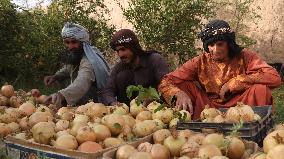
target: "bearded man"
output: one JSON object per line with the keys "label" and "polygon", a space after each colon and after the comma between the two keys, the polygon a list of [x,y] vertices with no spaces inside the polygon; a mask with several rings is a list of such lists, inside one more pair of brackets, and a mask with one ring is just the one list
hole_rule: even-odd
{"label": "bearded man", "polygon": [[121,60],[115,65],[111,72],[111,74],[105,87],[102,94],[105,105],[114,105],[118,103],[122,103],[129,104],[130,100],[126,94],[126,90],[129,85],[141,85],[144,87],[152,87],[157,89],[157,87],[161,80],[163,76],[169,72],[168,66],[165,60],[158,52],[154,51],[147,51],[143,50],[139,43],[138,39],[134,32],[128,29],[122,29],[114,34],[111,40],[111,46]]}
{"label": "bearded man", "polygon": [[62,34],[63,42],[68,52],[63,56],[64,66],[58,71],[53,75],[44,77],[44,81],[45,85],[49,86],[57,81],[62,81],[66,79],[70,79],[70,84],[65,88],[51,95],[46,99],[46,103],[50,103],[54,104],[58,106],[66,105],[81,105],[86,103],[90,100],[93,100],[95,102],[100,102],[100,92],[105,85],[107,77],[109,76],[109,66],[100,52],[96,47],[91,46],[89,39],[89,34],[87,30],[82,26],[78,24],[70,23],[66,23],[62,30]]}
{"label": "bearded man", "polygon": [[169,103],[171,99],[174,99],[177,108],[190,111],[193,115],[193,119],[198,119],[201,112],[207,104],[211,107],[219,108],[223,107],[228,108],[236,105],[237,102],[242,102],[251,106],[273,105],[271,90],[281,84],[281,80],[279,75],[276,70],[260,58],[258,54],[241,47],[235,42],[235,34],[232,30],[227,22],[222,20],[213,20],[208,23],[203,31],[199,35],[203,43],[204,52],[188,61],[179,68],[165,76],[162,80],[159,89],[163,96]]}

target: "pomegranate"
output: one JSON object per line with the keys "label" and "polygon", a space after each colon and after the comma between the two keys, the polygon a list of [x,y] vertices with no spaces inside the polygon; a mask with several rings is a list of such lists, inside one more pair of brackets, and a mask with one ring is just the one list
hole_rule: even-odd
{"label": "pomegranate", "polygon": [[108,111],[107,107],[104,104],[100,103],[98,103],[90,102],[85,105],[87,107],[86,114],[87,115],[92,118],[94,117],[98,117],[101,118],[106,115],[107,115]]}
{"label": "pomegranate", "polygon": [[225,115],[225,121],[231,123],[238,123],[240,120],[241,116],[237,107],[230,107],[227,111]]}
{"label": "pomegranate", "polygon": [[36,97],[36,102],[40,104],[44,104],[44,103],[47,98],[47,96],[45,95],[41,95],[38,97]]}
{"label": "pomegranate", "polygon": [[145,108],[141,103],[139,106],[136,104],[136,102],[134,98],[132,101],[131,99],[130,106],[130,114],[134,117],[135,117],[141,112],[146,109]]}
{"label": "pomegranate", "polygon": [[224,140],[225,142],[223,134],[211,133],[213,134],[208,134],[204,139],[202,142],[203,146],[205,144],[211,144],[215,145],[219,148],[221,148],[224,144]]}
{"label": "pomegranate", "polygon": [[116,154],[116,159],[128,159],[131,155],[132,154],[138,151],[132,146],[130,145],[125,144],[127,145],[120,146],[117,151]]}
{"label": "pomegranate", "polygon": [[236,137],[232,137],[228,136],[229,137],[226,137],[227,142],[228,140],[229,146],[227,148],[227,155],[225,155],[231,159],[237,159],[241,158],[245,151],[245,145],[242,140]]}
{"label": "pomegranate", "polygon": [[111,133],[108,127],[104,125],[99,124],[97,125],[96,125],[92,128],[96,135],[96,141],[99,142],[105,140],[107,138],[111,137]]}
{"label": "pomegranate", "polygon": [[266,154],[262,152],[259,152],[254,154],[248,159],[266,159],[267,154]]}
{"label": "pomegranate", "polygon": [[153,133],[153,140],[156,145],[158,143],[163,144],[164,140],[168,137],[171,136],[171,132],[167,129],[160,129],[162,130],[157,130],[157,131]]}
{"label": "pomegranate", "polygon": [[134,126],[136,122],[134,118],[132,116],[128,115],[123,115],[122,117],[124,118],[125,124],[126,125],[130,126],[132,129],[133,127]]}
{"label": "pomegranate", "polygon": [[161,104],[155,101],[151,102],[147,107],[147,109],[153,113],[154,113],[154,112]]}
{"label": "pomegranate", "polygon": [[56,136],[55,135],[54,125],[52,123],[48,122],[40,122],[36,124],[32,127],[31,131],[33,135],[33,137],[35,141],[35,142],[43,144],[49,144],[52,137]]}
{"label": "pomegranate", "polygon": [[189,140],[193,140],[194,141],[200,145],[202,145],[203,140],[205,139],[205,135],[201,133],[196,133],[198,134],[195,134],[190,137],[189,136]]}
{"label": "pomegranate", "polygon": [[122,133],[121,133],[116,137],[118,138],[125,141],[132,141],[134,137],[134,133],[133,135],[132,130],[128,125],[126,125]]}
{"label": "pomegranate", "polygon": [[225,115],[221,114],[219,115],[217,115],[213,120],[214,123],[225,123],[226,119],[225,120]]}
{"label": "pomegranate", "polygon": [[36,124],[40,122],[46,122],[51,121],[53,120],[53,116],[51,115],[47,112],[36,112],[34,113],[29,117],[28,124],[31,128],[32,127]]}
{"label": "pomegranate", "polygon": [[77,114],[86,114],[88,110],[88,105],[80,105],[82,106],[78,106],[75,112]]}
{"label": "pomegranate", "polygon": [[28,124],[28,117],[23,117],[25,118],[20,119],[19,123],[20,127],[22,130],[26,130],[30,129],[29,125]]}
{"label": "pomegranate", "polygon": [[20,114],[17,108],[10,108],[12,107],[8,108],[4,111],[6,112],[2,114],[0,114],[0,122],[4,123],[8,123],[6,124],[13,122],[18,122],[16,121],[20,118]]}
{"label": "pomegranate", "polygon": [[152,113],[149,111],[143,111],[139,113],[136,117],[136,119],[142,121],[147,120],[151,120],[152,118]]}
{"label": "pomegranate", "polygon": [[198,155],[199,157],[204,158],[213,158],[215,156],[222,156],[221,150],[215,145],[203,145],[199,148]]}
{"label": "pomegranate", "polygon": [[91,141],[87,141],[83,143],[79,146],[78,150],[82,152],[93,153],[94,153],[103,149],[101,145],[95,142]]}
{"label": "pomegranate", "polygon": [[89,118],[87,115],[75,114],[75,119],[74,117],[73,123],[79,122],[82,123],[88,123],[90,119]]}
{"label": "pomegranate", "polygon": [[106,148],[115,147],[123,144],[124,142],[124,141],[117,138],[109,137],[111,138],[106,138],[103,142],[104,148]]}
{"label": "pomegranate", "polygon": [[170,153],[168,148],[163,145],[159,144],[154,144],[151,149],[151,152],[150,153],[153,159],[170,159]]}
{"label": "pomegranate", "polygon": [[113,114],[125,115],[129,113],[129,108],[126,104],[122,103],[118,103],[120,104],[116,104],[114,109]]}
{"label": "pomegranate", "polygon": [[156,126],[153,131],[154,132],[158,130],[163,129],[167,127],[162,121],[158,119],[154,119],[153,121],[155,122]]}
{"label": "pomegranate", "polygon": [[180,153],[181,156],[186,156],[192,158],[197,157],[198,155],[198,153],[200,146],[199,144],[192,140],[188,140],[182,147]]}
{"label": "pomegranate", "polygon": [[254,120],[254,112],[251,106],[243,104],[244,103],[238,102],[236,107],[239,109],[240,118],[245,122],[250,122]]}
{"label": "pomegranate", "polygon": [[191,158],[186,156],[182,156],[177,159],[191,159]]}
{"label": "pomegranate", "polygon": [[172,156],[180,157],[178,156],[180,156],[180,152],[183,145],[185,144],[186,140],[186,139],[182,137],[178,137],[177,134],[174,133],[173,136],[171,136],[167,137],[164,141],[164,145],[168,148]]}
{"label": "pomegranate", "polygon": [[115,114],[109,114],[111,115],[107,115],[102,118],[102,124],[106,125],[110,130],[112,134],[112,135],[116,135],[120,134],[123,130],[125,126],[125,122],[123,117],[121,115]]}
{"label": "pomegranate", "polygon": [[84,127],[79,128],[77,132],[76,138],[79,144],[80,144],[87,141],[96,141],[96,135],[94,131],[88,126],[84,126]]}
{"label": "pomegranate", "polygon": [[169,108],[165,108],[165,109],[158,111],[157,112],[152,114],[152,118],[155,119],[160,119],[163,123],[168,124],[169,124],[172,119],[174,118],[173,111],[173,110]]}
{"label": "pomegranate", "polygon": [[184,110],[180,110],[182,111],[178,111],[182,114],[182,116],[184,119],[185,117],[184,122],[190,122],[191,120],[191,115],[188,111]]}
{"label": "pomegranate", "polygon": [[0,106],[8,106],[9,102],[9,99],[7,97],[0,95]]}
{"label": "pomegranate", "polygon": [[278,124],[274,126],[274,130],[284,130],[284,124],[283,123],[279,123],[281,124]]}
{"label": "pomegranate", "polygon": [[62,131],[58,131],[56,134],[56,138],[57,138],[63,135],[71,135],[68,130],[64,130]]}
{"label": "pomegranate", "polygon": [[20,104],[19,110],[23,115],[28,116],[29,116],[35,112],[36,110],[35,106],[31,103],[30,102],[27,102],[23,103],[21,106]]}
{"label": "pomegranate", "polygon": [[283,156],[284,149],[284,145],[282,144],[280,145],[278,145],[274,147],[270,150],[269,151],[266,157],[266,159],[284,159],[284,154]]}
{"label": "pomegranate", "polygon": [[270,133],[264,138],[263,143],[263,149],[265,153],[267,153],[274,147],[280,144],[284,144],[284,130],[276,130]]}
{"label": "pomegranate", "polygon": [[70,132],[71,135],[76,136],[78,131],[80,128],[89,125],[85,122],[75,122],[74,124],[74,122],[70,125],[72,125]]}
{"label": "pomegranate", "polygon": [[171,120],[169,124],[169,128],[172,129],[172,128],[176,128],[177,124],[179,120],[178,118],[175,118]]}
{"label": "pomegranate", "polygon": [[34,97],[39,97],[41,94],[39,90],[40,89],[32,89],[31,91],[31,95]]}
{"label": "pomegranate", "polygon": [[18,108],[22,103],[23,102],[21,98],[16,96],[11,96],[13,97],[10,97],[9,101],[9,105],[12,107]]}
{"label": "pomegranate", "polygon": [[221,114],[221,113],[218,109],[214,108],[210,108],[209,105],[206,105],[204,109],[201,113],[200,116],[201,120],[208,119],[206,118],[211,118],[213,119],[217,116]]}
{"label": "pomegranate", "polygon": [[133,132],[135,135],[135,136],[139,137],[143,137],[148,135],[152,133],[154,128],[156,127],[154,126],[156,126],[154,121],[152,122],[149,120],[144,120],[146,121],[136,123],[133,128]]}
{"label": "pomegranate", "polygon": [[144,142],[144,143],[139,144],[137,148],[138,151],[141,152],[151,152],[152,147],[153,145],[152,144],[148,142]]}
{"label": "pomegranate", "polygon": [[12,130],[12,133],[16,133],[20,132],[20,125],[18,123],[12,122],[6,125]]}
{"label": "pomegranate", "polygon": [[54,147],[64,149],[70,150],[74,150],[77,149],[78,145],[78,144],[75,137],[71,135],[61,135],[63,136],[59,136],[56,140],[54,144]]}
{"label": "pomegranate", "polygon": [[224,156],[215,156],[210,159],[230,159],[228,157]]}
{"label": "pomegranate", "polygon": [[60,120],[58,121],[57,121],[55,129],[56,133],[57,132],[65,130],[69,128],[69,121],[67,120]]}
{"label": "pomegranate", "polygon": [[11,133],[12,133],[12,129],[6,124],[2,123],[0,123],[0,138],[2,138],[6,136]]}
{"label": "pomegranate", "polygon": [[1,88],[1,94],[6,97],[9,98],[13,95],[14,95],[14,87],[11,85],[3,85]]}
{"label": "pomegranate", "polygon": [[136,152],[132,154],[128,159],[153,159],[150,153],[146,152]]}
{"label": "pomegranate", "polygon": [[189,137],[190,137],[194,134],[191,130],[187,129],[183,130],[179,130],[178,135],[178,136],[183,137],[187,139],[189,139]]}

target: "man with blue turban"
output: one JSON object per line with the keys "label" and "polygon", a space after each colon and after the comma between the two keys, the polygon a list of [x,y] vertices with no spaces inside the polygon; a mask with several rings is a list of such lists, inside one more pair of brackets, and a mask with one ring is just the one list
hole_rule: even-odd
{"label": "man with blue turban", "polygon": [[89,39],[89,34],[87,30],[81,25],[67,22],[62,30],[62,34],[63,42],[67,50],[67,52],[64,57],[63,60],[65,64],[62,68],[53,75],[44,77],[44,84],[48,86],[57,81],[62,81],[70,78],[70,85],[56,93],[52,94],[46,99],[46,103],[51,103],[56,105],[60,107],[65,104],[74,106],[84,104],[91,100],[95,102],[100,102],[100,91],[104,86],[107,79],[109,75],[109,66],[100,52],[96,47],[91,46]]}

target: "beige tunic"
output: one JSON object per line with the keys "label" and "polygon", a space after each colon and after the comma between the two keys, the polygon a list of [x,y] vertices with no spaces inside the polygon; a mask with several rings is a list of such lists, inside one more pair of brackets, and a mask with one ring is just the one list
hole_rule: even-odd
{"label": "beige tunic", "polygon": [[[93,68],[91,64],[88,60],[86,56],[84,56],[81,61],[79,66],[75,67],[71,65],[65,65],[63,68],[56,72],[56,74],[55,74],[59,80],[63,79],[70,78],[71,81],[69,86],[66,87],[66,88],[59,91],[65,98],[65,101],[66,99],[68,105],[75,105],[89,92],[95,81],[95,74]],[[92,93],[96,94],[96,91]]]}

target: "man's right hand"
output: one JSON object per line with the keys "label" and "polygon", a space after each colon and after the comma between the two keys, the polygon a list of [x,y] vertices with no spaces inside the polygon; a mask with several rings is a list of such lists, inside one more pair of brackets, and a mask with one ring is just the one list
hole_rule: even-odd
{"label": "man's right hand", "polygon": [[44,79],[44,84],[47,86],[49,86],[56,81],[56,76],[54,75],[50,76],[45,76]]}
{"label": "man's right hand", "polygon": [[190,112],[192,115],[193,113],[193,108],[192,103],[190,97],[183,91],[178,92],[176,95],[175,94],[177,100],[176,101],[176,108],[178,108],[179,110],[183,109],[181,110],[186,110]]}

